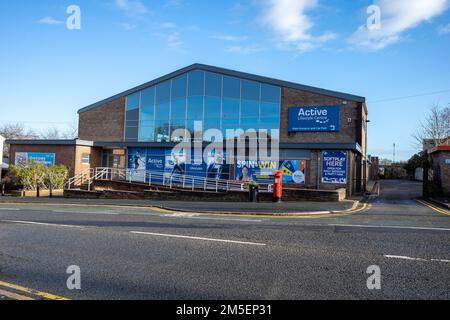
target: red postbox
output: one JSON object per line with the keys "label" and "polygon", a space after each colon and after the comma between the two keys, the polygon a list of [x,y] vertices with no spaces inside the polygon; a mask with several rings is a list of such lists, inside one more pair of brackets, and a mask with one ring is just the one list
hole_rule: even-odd
{"label": "red postbox", "polygon": [[276,202],[281,202],[282,196],[282,184],[283,172],[279,170],[278,170],[274,172],[274,180],[273,197],[273,201]]}

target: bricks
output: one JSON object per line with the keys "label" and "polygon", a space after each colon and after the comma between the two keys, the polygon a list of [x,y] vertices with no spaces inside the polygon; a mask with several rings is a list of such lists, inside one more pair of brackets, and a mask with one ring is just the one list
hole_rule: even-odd
{"label": "bricks", "polygon": [[125,102],[125,98],[123,97],[98,107],[79,114],[79,139],[85,140],[96,141],[119,142],[124,141]]}
{"label": "bricks", "polygon": [[[100,167],[102,163],[102,148],[95,148],[87,146],[74,145],[33,145],[29,144],[25,145],[15,144],[11,144],[10,148],[11,160],[14,163],[16,152],[55,153],[55,164],[66,166],[69,170],[69,178],[87,169],[98,167]],[[89,154],[90,158],[90,164],[82,164],[82,154]]]}
{"label": "bricks", "polygon": [[[347,105],[343,105],[343,100],[338,98],[326,96],[304,91],[287,88],[282,88],[281,116],[280,139],[280,143],[355,143],[357,136],[358,103],[349,100]],[[288,111],[290,107],[297,106],[337,106],[341,107],[341,127],[339,132],[306,132],[288,133]],[[347,123],[349,118],[351,118],[351,123]]]}

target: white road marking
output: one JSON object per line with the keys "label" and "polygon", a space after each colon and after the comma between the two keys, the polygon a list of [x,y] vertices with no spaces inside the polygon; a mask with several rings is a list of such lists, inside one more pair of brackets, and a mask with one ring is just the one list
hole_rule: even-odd
{"label": "white road marking", "polygon": [[450,229],[448,228],[442,228],[422,227],[411,227],[393,226],[373,225],[362,225],[342,224],[328,224],[328,226],[342,227],[346,227],[367,228],[378,228],[399,229],[403,229],[420,230],[424,230],[443,231],[450,231]]}
{"label": "white road marking", "polygon": [[20,224],[25,224],[36,225],[47,226],[60,227],[73,228],[77,228],[84,229],[84,227],[80,226],[72,225],[54,224],[48,223],[44,223],[29,221],[19,221],[7,220],[3,220],[3,222],[8,222]]}
{"label": "white road marking", "polygon": [[88,212],[90,211],[75,211],[77,212],[72,211],[56,210],[52,210],[50,211],[54,213],[65,214],[94,214],[111,215],[119,215],[119,213],[113,212],[98,211],[94,212],[95,211]]}
{"label": "white road marking", "polygon": [[208,217],[196,216],[192,214],[191,215],[181,214],[166,214],[168,215],[164,215],[164,217],[173,218],[193,219],[200,220],[209,220],[228,221],[247,222],[262,222],[262,220],[252,219],[227,218],[213,217]]}
{"label": "white road marking", "polygon": [[167,234],[155,233],[145,232],[131,231],[129,232],[133,234],[146,235],[157,236],[174,238],[178,238],[196,240],[208,241],[219,242],[231,243],[240,244],[253,245],[260,246],[264,246],[267,245],[263,243],[247,242],[243,241],[227,240],[223,239],[207,238],[201,237],[187,236],[179,235]]}
{"label": "white road marking", "polygon": [[1,211],[18,211],[21,209],[15,208],[0,208]]}
{"label": "white road marking", "polygon": [[384,257],[392,259],[399,259],[415,261],[428,262],[439,262],[450,263],[450,260],[436,259],[431,259],[415,258],[405,256],[389,255],[384,255]]}

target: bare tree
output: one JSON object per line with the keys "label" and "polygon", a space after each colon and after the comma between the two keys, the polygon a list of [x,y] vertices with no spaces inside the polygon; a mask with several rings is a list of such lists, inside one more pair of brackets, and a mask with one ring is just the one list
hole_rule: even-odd
{"label": "bare tree", "polygon": [[[38,136],[33,130],[25,128],[24,124],[19,123],[15,123],[17,124],[8,124],[0,125],[0,135],[7,139],[22,139],[26,140],[39,138],[38,137]],[[5,144],[3,152],[6,157],[9,157],[9,145]]]}
{"label": "bare tree", "polygon": [[40,138],[45,139],[76,139],[78,134],[76,125],[71,125],[66,128],[67,129],[61,130],[55,127],[52,128],[48,128],[47,130],[40,134]]}
{"label": "bare tree", "polygon": [[444,107],[439,107],[439,105],[435,104],[430,109],[428,114],[423,121],[420,122],[420,125],[418,130],[413,136],[419,145],[424,147],[427,145],[432,146],[436,146],[441,145],[449,141],[450,133],[450,106]]}

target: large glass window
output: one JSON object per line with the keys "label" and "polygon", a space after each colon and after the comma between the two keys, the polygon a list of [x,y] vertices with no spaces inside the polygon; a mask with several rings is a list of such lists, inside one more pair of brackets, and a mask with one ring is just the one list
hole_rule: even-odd
{"label": "large glass window", "polygon": [[249,80],[223,75],[218,73],[196,70],[182,75],[126,97],[126,111],[125,136],[127,141],[160,142],[170,142],[170,134],[180,128],[187,128],[194,135],[194,121],[202,121],[202,130],[219,129],[225,134],[227,129],[247,129],[280,129],[280,111],[281,91],[280,87]]}
{"label": "large glass window", "polygon": [[270,85],[265,84],[261,84],[261,101],[264,102],[277,103],[279,104],[281,100],[281,89],[278,87]]}
{"label": "large glass window", "polygon": [[172,99],[177,99],[184,98],[186,97],[187,85],[187,75],[183,75],[172,80]]}
{"label": "large glass window", "polygon": [[188,95],[191,96],[195,96],[199,95],[202,96],[204,95],[204,91],[205,73],[202,71],[193,71],[188,74]]}
{"label": "large glass window", "polygon": [[170,100],[170,97],[171,85],[170,81],[166,81],[168,82],[165,82],[156,86],[156,104],[160,104],[166,102]]}
{"label": "large glass window", "polygon": [[207,72],[206,73],[206,78],[205,82],[206,86],[205,91],[205,95],[208,96],[221,97],[222,95],[222,76],[218,74]]}
{"label": "large glass window", "polygon": [[139,108],[140,100],[140,92],[127,96],[126,101],[126,111],[131,110]]}
{"label": "large glass window", "polygon": [[227,98],[241,99],[241,90],[240,79],[224,76],[223,79],[223,96]]}
{"label": "large glass window", "polygon": [[260,84],[252,81],[248,81],[244,80],[242,82],[242,99],[244,100],[248,100],[259,101],[260,99]]}

